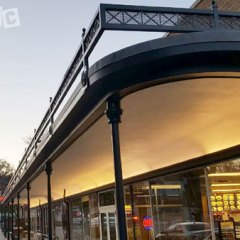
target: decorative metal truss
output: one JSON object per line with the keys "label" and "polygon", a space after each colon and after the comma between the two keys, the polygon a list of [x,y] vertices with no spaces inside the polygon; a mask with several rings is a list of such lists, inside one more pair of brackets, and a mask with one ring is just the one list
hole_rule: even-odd
{"label": "decorative metal truss", "polygon": [[181,9],[177,8],[160,8],[146,7],[103,5],[103,28],[106,30],[126,30],[149,31],[172,32],[193,32],[210,30],[217,29],[240,29],[240,14],[219,12],[216,6],[214,4],[212,10]]}
{"label": "decorative metal truss", "polygon": [[32,163],[37,155],[38,147],[39,142],[43,143],[47,138],[46,133],[49,135],[54,134],[52,127],[56,113],[58,109],[78,75],[82,70],[82,76],[81,80],[83,87],[88,87],[88,58],[101,36],[105,30],[139,31],[181,33],[206,31],[213,30],[240,30],[240,14],[236,12],[223,12],[219,11],[213,0],[212,9],[207,10],[155,7],[118,5],[106,4],[101,4],[88,30],[83,29],[82,39],[82,43],[65,74],[63,79],[55,95],[50,102],[50,106],[38,128],[34,133],[34,136],[21,161],[4,194],[7,197]]}

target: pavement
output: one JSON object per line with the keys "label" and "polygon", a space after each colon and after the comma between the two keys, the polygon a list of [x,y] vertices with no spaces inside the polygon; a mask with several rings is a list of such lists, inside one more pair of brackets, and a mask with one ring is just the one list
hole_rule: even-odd
{"label": "pavement", "polygon": [[1,229],[0,232],[0,240],[6,240],[6,239],[3,234]]}

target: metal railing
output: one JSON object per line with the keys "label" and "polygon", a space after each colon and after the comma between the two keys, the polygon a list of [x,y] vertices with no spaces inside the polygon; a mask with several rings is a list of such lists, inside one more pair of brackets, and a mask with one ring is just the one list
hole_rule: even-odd
{"label": "metal railing", "polygon": [[204,10],[173,8],[155,7],[137,6],[132,6],[105,4],[101,4],[90,25],[87,31],[83,30],[81,45],[67,70],[59,87],[55,95],[51,100],[50,105],[39,126],[34,132],[34,136],[25,152],[19,165],[9,183],[4,193],[7,199],[11,192],[37,156],[40,144],[43,145],[54,132],[53,126],[55,115],[78,75],[82,70],[81,82],[83,87],[88,87],[88,58],[96,45],[102,34],[106,30],[140,31],[159,32],[176,32],[180,33],[189,32],[196,32],[214,30],[240,30],[240,14],[233,12],[222,12],[218,11],[217,7],[213,2],[212,10]]}

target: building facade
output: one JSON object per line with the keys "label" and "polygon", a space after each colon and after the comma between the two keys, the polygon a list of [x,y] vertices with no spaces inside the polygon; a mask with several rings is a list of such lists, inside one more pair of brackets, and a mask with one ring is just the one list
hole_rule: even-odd
{"label": "building facade", "polygon": [[[217,0],[214,2],[216,2],[219,9],[223,11],[238,11],[240,9],[240,5],[239,1],[233,0],[226,0],[228,1],[221,0]],[[199,0],[194,3],[193,7],[197,9],[206,9],[211,7],[212,1],[210,0]]]}
{"label": "building facade", "polygon": [[[237,13],[219,15],[214,30],[201,31],[201,27],[216,20],[216,15],[199,11],[191,15],[188,11],[176,20],[179,28],[183,32],[189,30],[183,24],[202,24],[199,31],[150,41],[133,46],[108,55],[89,68],[86,63],[88,52],[83,51],[83,64],[74,61],[79,58],[78,53],[65,77],[78,79],[77,85],[63,106],[55,111],[58,100],[51,105],[9,185],[5,192],[6,198],[2,221],[7,238],[28,239],[71,239],[128,240],[220,239],[240,239],[240,165],[239,126],[240,112],[238,108],[240,83],[239,79],[240,63],[240,44],[239,17]],[[107,20],[113,24],[119,21],[117,11],[107,11]],[[174,23],[168,12],[163,14],[167,26]],[[78,64],[88,69],[80,73],[74,70]],[[144,24],[157,21],[151,13]],[[197,1],[196,8],[204,7],[205,1]],[[97,16],[93,22],[95,33],[98,25]],[[223,8],[226,1],[219,1],[219,7]],[[88,47],[88,41],[83,43],[83,49]],[[126,16],[133,16],[128,11]],[[67,86],[68,81],[61,85]],[[217,11],[214,4],[213,11]]]}

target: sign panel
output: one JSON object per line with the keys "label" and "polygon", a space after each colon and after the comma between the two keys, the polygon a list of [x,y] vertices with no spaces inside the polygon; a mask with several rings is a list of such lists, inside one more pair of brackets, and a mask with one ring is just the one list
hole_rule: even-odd
{"label": "sign panel", "polygon": [[146,230],[150,230],[153,229],[153,221],[151,217],[147,216],[145,217],[144,217],[143,221],[143,225]]}

